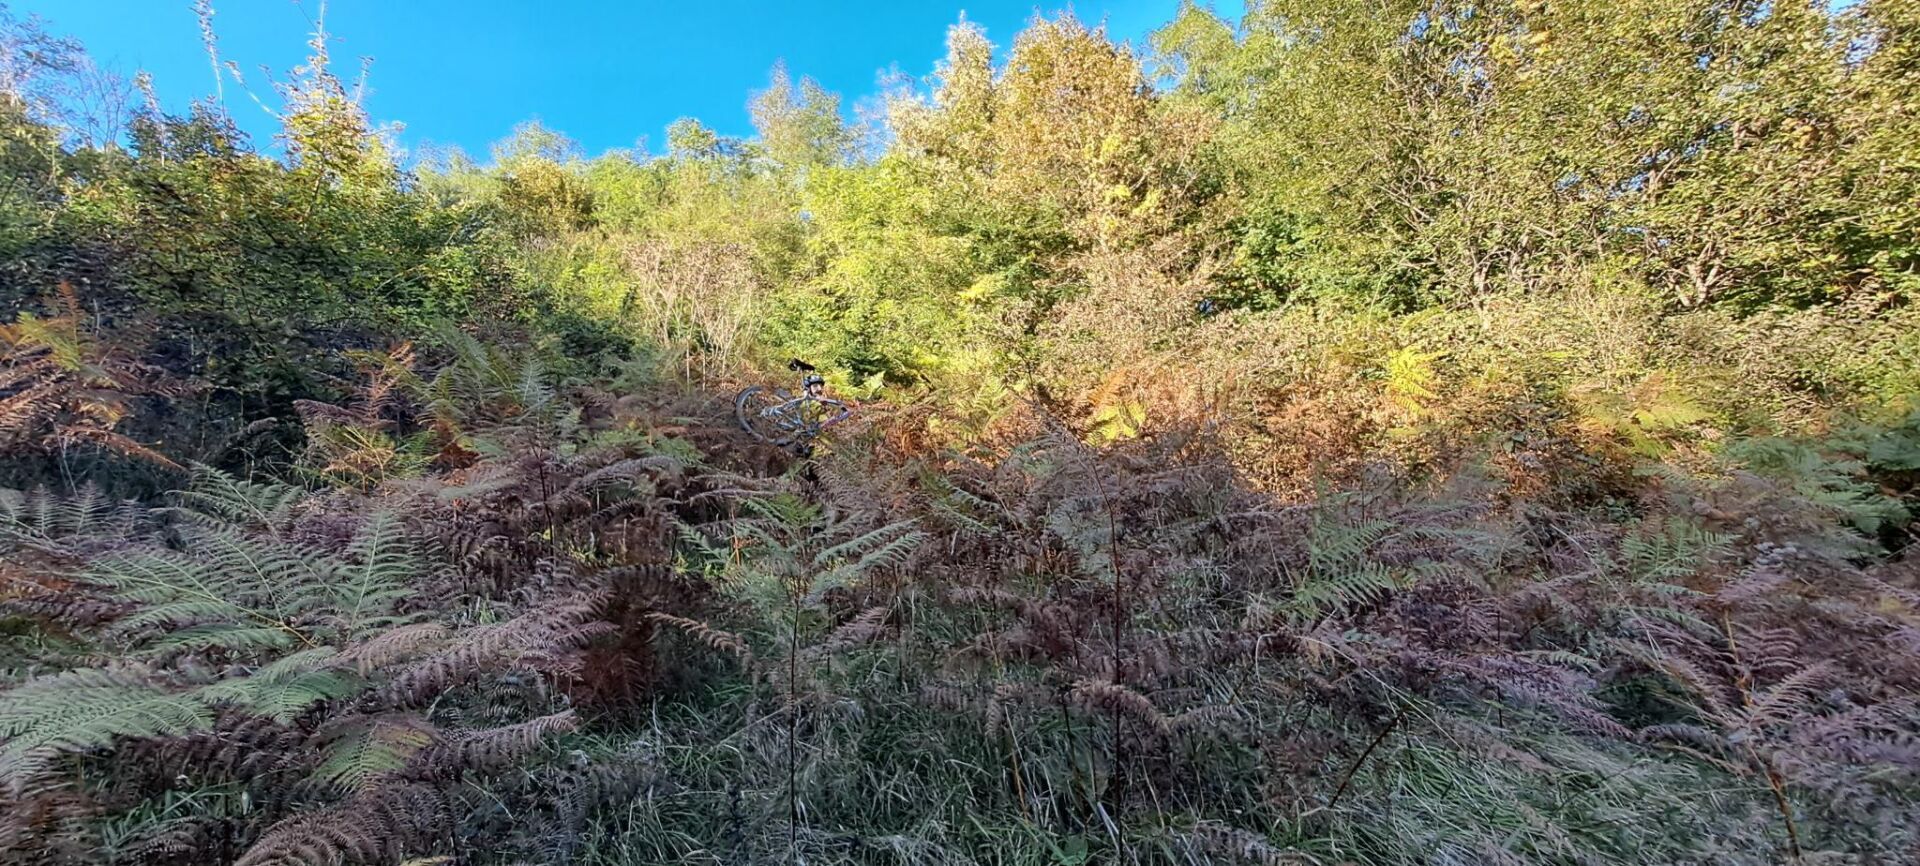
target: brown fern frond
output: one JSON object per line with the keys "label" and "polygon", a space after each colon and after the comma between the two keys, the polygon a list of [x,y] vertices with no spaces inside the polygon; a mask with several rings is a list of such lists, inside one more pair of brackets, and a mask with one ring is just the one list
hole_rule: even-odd
{"label": "brown fern frond", "polygon": [[960,586],[948,589],[946,593],[947,600],[951,603],[961,605],[970,605],[1010,611],[1019,611],[1033,603],[1032,599],[998,587]]}
{"label": "brown fern frond", "polygon": [[1733,775],[1744,775],[1755,771],[1751,754],[1738,750],[1719,733],[1696,725],[1674,723],[1646,727],[1635,735],[1641,742],[1662,743]]}
{"label": "brown fern frond", "polygon": [[272,826],[236,862],[236,866],[312,866],[316,864],[367,864],[400,862],[415,854],[432,853],[444,844],[453,828],[453,805],[445,792],[428,784],[410,783],[379,786],[357,794],[332,807],[291,817]]}
{"label": "brown fern frond", "polygon": [[[60,410],[54,401],[60,391],[55,383],[38,383],[24,388],[0,400],[0,433],[9,434],[9,438],[19,438],[30,434],[34,429],[49,423],[56,418]],[[22,367],[13,371],[17,377],[31,372],[30,368]]]}
{"label": "brown fern frond", "polygon": [[1114,682],[1083,679],[1076,682],[1068,692],[1069,699],[1075,704],[1090,712],[1116,712],[1133,718],[1159,733],[1170,731],[1170,720],[1146,696]]}
{"label": "brown fern frond", "polygon": [[1245,729],[1248,718],[1245,710],[1232,704],[1210,704],[1168,717],[1167,728],[1170,733],[1186,736],[1199,736],[1219,734],[1225,732],[1238,733]]}
{"label": "brown fern frond", "polygon": [[997,734],[1005,729],[1013,710],[1046,702],[1049,698],[1046,690],[1035,684],[1023,682],[999,682],[989,691],[983,709],[984,724],[989,735]]}
{"label": "brown fern frond", "polygon": [[485,672],[523,665],[564,673],[565,664],[559,657],[568,655],[609,626],[592,620],[603,598],[600,593],[584,593],[548,602],[506,622],[475,627],[456,633],[447,647],[400,670],[382,692],[386,700],[396,705],[422,706],[446,688]]}
{"label": "brown fern frond", "polygon": [[886,621],[891,612],[890,607],[878,606],[865,610],[837,628],[822,641],[809,649],[812,654],[818,656],[829,656],[866,643],[881,635],[885,630]]}
{"label": "brown fern frond", "polygon": [[1214,821],[1202,821],[1180,834],[1182,839],[1209,862],[1234,862],[1259,864],[1263,866],[1299,866],[1318,862],[1303,852],[1276,846],[1263,835]]}
{"label": "brown fern frond", "polygon": [[116,755],[125,766],[139,768],[157,781],[169,782],[178,775],[198,780],[271,780],[284,773],[303,773],[314,754],[307,733],[294,726],[280,723],[270,718],[226,710],[217,717],[213,728],[174,738],[133,739],[122,745]]}
{"label": "brown fern frond", "polygon": [[733,654],[745,665],[751,665],[753,654],[746,642],[737,634],[716,628],[704,622],[661,612],[648,613],[648,619],[678,628],[703,643],[716,650]]}
{"label": "brown fern frond", "polygon": [[310,426],[325,424],[350,424],[362,426],[369,426],[358,412],[332,404],[319,401],[301,399],[293,401],[293,408],[303,424]]}
{"label": "brown fern frond", "polygon": [[421,650],[446,639],[451,633],[447,627],[437,622],[422,622],[393,628],[343,650],[332,659],[336,664],[350,665],[364,676],[397,662],[414,656]]}
{"label": "brown fern frond", "polygon": [[75,426],[65,432],[62,437],[74,441],[89,442],[108,451],[144,460],[170,469],[183,470],[181,465],[158,451],[111,430],[92,426]]}
{"label": "brown fern frond", "polygon": [[441,778],[472,770],[495,770],[514,764],[536,750],[552,735],[576,730],[579,722],[571,709],[516,724],[489,729],[466,731],[451,739],[445,739],[415,755],[406,773],[420,777]]}
{"label": "brown fern frond", "polygon": [[680,461],[668,456],[652,456],[648,457],[625,459],[583,474],[569,485],[569,491],[582,492],[598,490],[622,483],[631,484],[644,481],[650,484],[659,476],[676,474],[685,468]]}
{"label": "brown fern frond", "polygon": [[1784,721],[1790,716],[1802,712],[1811,701],[1814,692],[1831,679],[1835,671],[1828,663],[1820,662],[1800,669],[1754,696],[1748,712],[1748,723],[1757,726]]}
{"label": "brown fern frond", "polygon": [[923,703],[943,711],[953,711],[970,710],[977,704],[964,687],[946,683],[931,683],[922,686],[918,692],[918,697]]}

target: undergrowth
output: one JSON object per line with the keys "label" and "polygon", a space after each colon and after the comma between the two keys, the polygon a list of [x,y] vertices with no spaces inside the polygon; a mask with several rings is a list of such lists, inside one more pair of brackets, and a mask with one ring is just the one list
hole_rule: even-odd
{"label": "undergrowth", "polygon": [[1096,447],[1043,415],[994,459],[935,453],[902,459],[850,432],[840,447],[802,464],[697,418],[721,415],[696,394],[622,400],[507,353],[466,349],[427,373],[406,351],[371,360],[369,391],[345,407],[309,405],[311,487],[205,470],[159,508],[32,490],[0,499],[7,558],[8,687],[0,696],[5,852],[87,862],[380,863],[443,855],[464,862],[1155,863],[1455,863],[1900,862],[1916,853],[1919,591],[1911,564],[1880,554],[1863,516],[1893,519],[1900,506],[1854,484],[1851,464],[1792,443],[1753,446],[1772,458],[1682,478],[1620,513],[1545,505],[1472,468],[1421,483],[1394,475],[1293,503],[1247,488],[1210,434],[1163,429]]}

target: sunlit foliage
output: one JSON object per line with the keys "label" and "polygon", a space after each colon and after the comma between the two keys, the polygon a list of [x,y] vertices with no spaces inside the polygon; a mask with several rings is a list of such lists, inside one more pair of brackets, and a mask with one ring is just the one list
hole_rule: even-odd
{"label": "sunlit foliage", "polygon": [[[0,677],[0,860],[60,863],[1648,863],[1904,863],[1920,858],[1920,575],[1912,560],[1920,476],[1920,14],[1913,0],[1788,5],[1740,0],[1499,0],[1493,4],[1263,0],[1232,22],[1191,2],[1142,45],[1122,44],[1070,14],[1039,15],[999,46],[963,19],[930,77],[892,82],[862,110],[779,65],[747,100],[755,134],[739,139],[684,117],[660,141],[600,154],[529,121],[477,159],[453,150],[404,155],[331,65],[322,15],[304,64],[258,90],[219,58],[212,2],[195,4],[223,94],[168,115],[145,77],[120,82],[41,22],[0,12]],[[735,428],[725,398],[800,357],[862,407],[799,461]],[[282,120],[276,142],[249,142],[223,108],[245,95]]]}

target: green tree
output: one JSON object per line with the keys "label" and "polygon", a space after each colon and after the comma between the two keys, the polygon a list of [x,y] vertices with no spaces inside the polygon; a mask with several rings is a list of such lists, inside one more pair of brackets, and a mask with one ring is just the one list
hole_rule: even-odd
{"label": "green tree", "polygon": [[804,77],[795,85],[782,63],[774,67],[768,88],[754,95],[748,106],[761,146],[777,165],[792,170],[839,164],[850,157],[854,136],[841,117],[839,97],[826,90],[811,78]]}

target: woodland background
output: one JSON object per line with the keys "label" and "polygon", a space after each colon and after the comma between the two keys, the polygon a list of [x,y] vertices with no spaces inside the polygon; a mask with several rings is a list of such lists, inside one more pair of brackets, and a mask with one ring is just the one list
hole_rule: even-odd
{"label": "woodland background", "polygon": [[[779,68],[751,102],[758,135],[738,140],[682,120],[661,151],[584,155],[560,133],[529,123],[486,156],[401,154],[331,69],[323,30],[307,64],[256,90],[284,123],[274,148],[244,139],[216,101],[167,115],[146,79],[121,80],[35,19],[0,19],[0,861],[28,863],[1301,863],[1306,864],[1913,863],[1920,853],[1920,570],[1911,558],[1920,458],[1920,3],[1785,4],[1750,0],[1263,0],[1236,22],[1187,5],[1138,52],[1067,15],[1036,17],[1003,54],[963,22],[932,80],[901,83],[882,115],[848,123],[836,96]],[[726,397],[806,357],[866,407],[804,463],[738,433]]]}

